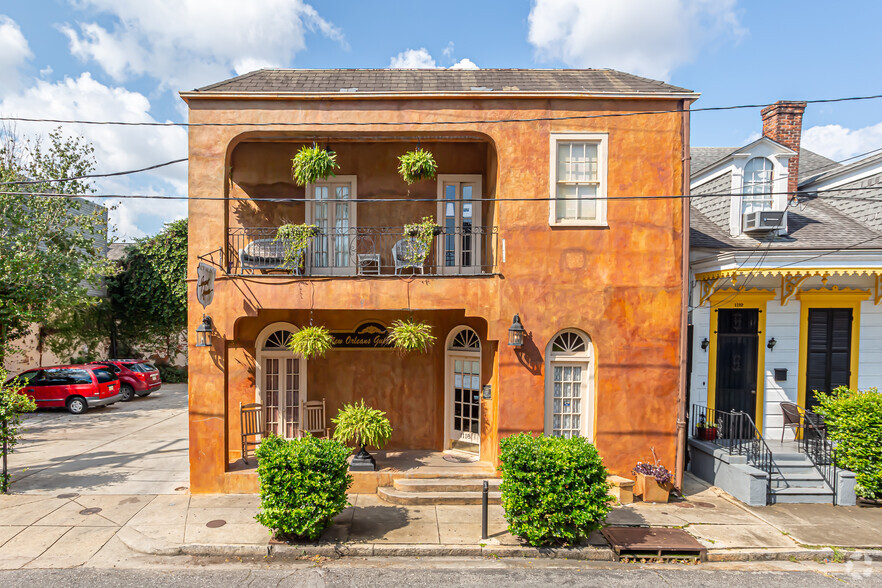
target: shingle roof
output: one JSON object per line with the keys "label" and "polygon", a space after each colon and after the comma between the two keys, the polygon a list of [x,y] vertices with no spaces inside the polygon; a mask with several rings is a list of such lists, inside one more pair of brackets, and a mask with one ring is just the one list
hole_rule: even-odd
{"label": "shingle roof", "polygon": [[[778,249],[828,248],[851,247],[858,249],[882,249],[882,233],[874,231],[848,216],[840,212],[822,200],[816,198],[808,200],[804,205],[789,208],[787,213],[788,235],[775,238],[768,246],[771,250]],[[754,249],[766,243],[767,235],[752,236],[745,234],[735,237],[729,236],[728,227],[723,227],[711,221],[693,206],[690,210],[690,246],[696,248],[733,249]]]}
{"label": "shingle roof", "polygon": [[298,94],[381,93],[417,94],[424,93],[527,93],[646,94],[650,95],[693,94],[690,90],[630,74],[608,69],[482,69],[476,70],[424,69],[332,69],[318,70],[296,69],[263,69],[194,90],[195,93],[294,93]]}
{"label": "shingle roof", "polygon": [[732,153],[738,149],[738,147],[690,147],[691,163],[690,169],[693,176],[698,172],[708,167]]}
{"label": "shingle roof", "polygon": [[[841,166],[832,160],[805,148],[800,148],[799,171],[799,182],[802,183],[810,179],[814,179],[821,173],[827,174]],[[742,148],[740,147],[690,147],[691,159],[691,173],[694,178],[700,172]]]}
{"label": "shingle roof", "polygon": [[[836,165],[818,166],[805,175],[800,172],[800,184],[814,182],[825,179],[829,176],[849,172],[854,169],[862,167],[882,161],[882,154],[878,154],[843,165],[833,162]],[[799,165],[802,166],[802,160]],[[827,159],[822,157],[821,159]]]}

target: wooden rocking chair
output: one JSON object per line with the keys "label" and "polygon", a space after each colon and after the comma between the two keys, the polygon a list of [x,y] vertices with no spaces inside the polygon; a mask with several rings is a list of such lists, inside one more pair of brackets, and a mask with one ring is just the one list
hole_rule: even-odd
{"label": "wooden rocking chair", "polygon": [[330,439],[330,430],[326,425],[326,419],[325,398],[320,400],[302,401],[300,409],[301,424],[299,431],[301,437],[306,431],[316,438],[326,439]]}
{"label": "wooden rocking chair", "polygon": [[242,452],[242,458],[245,463],[248,464],[247,453],[248,449],[257,447],[265,435],[265,431],[263,415],[263,408],[262,404],[256,403],[244,404],[240,403],[240,420]]}

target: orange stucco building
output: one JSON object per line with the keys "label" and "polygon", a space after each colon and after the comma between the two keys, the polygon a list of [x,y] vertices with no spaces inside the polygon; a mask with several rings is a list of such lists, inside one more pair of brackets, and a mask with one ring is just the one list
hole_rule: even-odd
{"label": "orange stucco building", "polygon": [[[214,328],[208,349],[189,345],[191,492],[230,492],[245,489],[235,465],[240,456],[239,403],[264,403],[270,430],[291,436],[296,430],[300,400],[325,399],[329,420],[343,403],[360,400],[386,412],[395,430],[388,449],[460,450],[494,463],[500,438],[520,431],[592,437],[611,472],[625,474],[653,448],[666,466],[674,467],[678,394],[682,386],[684,208],[681,199],[646,199],[639,196],[683,194],[688,139],[688,112],[611,116],[624,113],[686,110],[697,95],[688,90],[609,70],[263,70],[181,94],[189,106],[190,334],[208,314]],[[402,355],[376,342],[393,320],[411,317],[430,323],[437,340],[428,353]],[[337,153],[337,176],[302,187],[292,180],[291,160],[301,146],[315,143]],[[283,268],[274,239],[278,226],[305,222],[319,226],[298,273]],[[324,358],[300,359],[283,347],[287,335],[308,324],[325,325],[339,342]],[[398,156],[417,147],[433,152],[438,167],[436,178],[407,185],[397,173]],[[431,215],[442,228],[420,262],[402,254],[411,242],[402,227]],[[213,300],[205,310],[196,301],[196,269],[200,259],[218,267]],[[519,314],[527,335],[521,348],[507,345],[514,314]]]}

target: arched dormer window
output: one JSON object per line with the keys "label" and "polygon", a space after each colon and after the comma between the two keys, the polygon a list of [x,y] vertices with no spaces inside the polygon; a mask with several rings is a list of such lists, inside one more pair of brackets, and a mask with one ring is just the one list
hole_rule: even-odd
{"label": "arched dormer window", "polygon": [[763,157],[754,157],[748,161],[744,169],[742,193],[742,214],[753,212],[773,209],[773,165],[770,159]]}

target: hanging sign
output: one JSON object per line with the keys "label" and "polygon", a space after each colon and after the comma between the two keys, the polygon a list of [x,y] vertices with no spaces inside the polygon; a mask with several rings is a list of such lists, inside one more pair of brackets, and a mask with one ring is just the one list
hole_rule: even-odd
{"label": "hanging sign", "polygon": [[197,275],[196,294],[197,300],[204,308],[211,304],[214,294],[214,286],[216,274],[216,268],[206,263],[200,261],[197,267]]}
{"label": "hanging sign", "polygon": [[376,322],[364,322],[356,327],[353,331],[331,331],[330,334],[333,340],[333,347],[338,348],[388,348],[392,346],[386,340],[388,334],[386,326]]}

